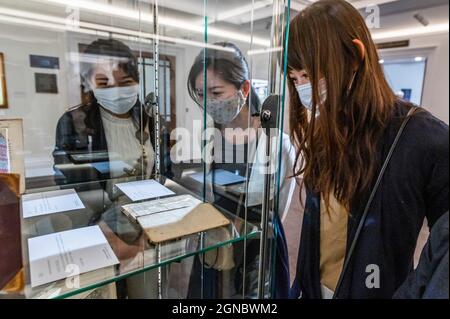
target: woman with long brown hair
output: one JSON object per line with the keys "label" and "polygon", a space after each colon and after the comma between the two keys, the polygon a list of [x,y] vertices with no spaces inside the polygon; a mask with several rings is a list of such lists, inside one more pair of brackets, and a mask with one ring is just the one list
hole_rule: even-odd
{"label": "woman with long brown hair", "polygon": [[292,291],[292,298],[390,298],[406,278],[412,268],[413,256],[419,232],[426,217],[431,227],[448,209],[448,126],[424,110],[397,98],[389,87],[380,64],[377,49],[363,18],[353,6],[342,0],[320,0],[305,9],[290,24],[288,63],[292,73],[304,71],[310,83],[298,83],[292,75],[289,82],[290,99],[290,124],[292,138],[297,148],[297,168],[295,175],[303,177],[303,184],[307,194],[296,278]]}

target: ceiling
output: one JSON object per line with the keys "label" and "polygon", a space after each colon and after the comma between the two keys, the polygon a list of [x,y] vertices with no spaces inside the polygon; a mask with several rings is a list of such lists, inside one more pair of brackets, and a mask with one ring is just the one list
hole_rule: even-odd
{"label": "ceiling", "polygon": [[[209,26],[233,30],[234,29],[250,33],[252,31],[255,36],[266,38],[270,37],[270,33],[272,26],[272,21],[274,14],[274,0],[180,0],[157,0],[161,11],[168,15],[190,18],[195,22],[200,23],[204,23],[204,14],[208,15],[208,20]],[[347,0],[360,10],[363,15],[367,6],[375,4],[379,6],[381,16],[385,17],[390,15],[423,10],[429,8],[444,5],[448,5],[449,0]],[[317,0],[291,0],[291,19],[304,8]],[[147,3],[154,3],[154,0],[146,0]],[[135,0],[128,0],[134,3]]]}
{"label": "ceiling", "polygon": [[409,11],[421,10],[442,5],[449,5],[449,0],[403,0],[399,1],[396,1],[385,4],[381,6],[381,15],[389,15],[401,13]]}
{"label": "ceiling", "polygon": [[[204,20],[205,12],[208,19],[208,34],[213,38],[234,39],[241,42],[250,42],[251,38],[256,47],[266,47],[270,45],[270,36],[275,9],[274,0],[158,0],[161,25],[161,33],[169,37],[199,41],[203,41]],[[80,6],[80,21],[92,24],[110,26],[134,31],[141,30],[152,33],[152,5],[156,0],[9,0],[0,0],[0,8],[7,8],[64,19],[72,6]],[[385,16],[412,11],[423,10],[430,7],[448,4],[448,0],[347,0],[363,12],[366,6],[374,3],[379,5],[381,16]],[[291,17],[295,16],[298,12],[316,0],[291,0]],[[112,13],[103,11],[101,6],[112,5],[116,10]],[[94,9],[90,8],[90,3],[100,7]],[[139,11],[145,14],[139,16]],[[280,5],[279,10],[285,9]],[[87,3],[87,7],[82,7]],[[5,12],[0,11],[0,15]]]}

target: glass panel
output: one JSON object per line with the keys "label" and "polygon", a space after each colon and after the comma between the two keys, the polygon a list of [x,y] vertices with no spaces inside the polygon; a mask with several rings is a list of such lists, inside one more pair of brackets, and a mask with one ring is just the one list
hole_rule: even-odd
{"label": "glass panel", "polygon": [[[251,238],[257,235],[257,227],[247,223],[246,230],[242,228],[244,221],[232,214],[224,213],[231,223],[222,229],[207,231],[201,235],[197,234],[186,236],[178,240],[166,242],[159,245],[149,243],[142,238],[142,229],[136,224],[127,223],[126,219],[117,214],[121,207],[132,202],[129,198],[121,197],[116,199],[111,202],[102,189],[97,189],[95,194],[91,188],[86,188],[86,184],[82,185],[87,189],[77,193],[85,204],[89,197],[103,198],[103,205],[109,209],[102,216],[102,220],[98,222],[120,263],[119,265],[83,274],[79,277],[79,287],[73,287],[67,284],[74,279],[62,280],[32,288],[30,284],[30,277],[26,275],[26,296],[30,298],[66,298],[131,276],[149,270],[183,259],[203,251],[209,251],[219,247],[226,246],[236,241],[241,241],[246,237]],[[22,220],[22,239],[24,243],[31,238],[85,227],[92,224],[89,220],[95,218],[90,206],[81,210],[29,218]],[[190,194],[188,190],[167,179],[165,186],[179,195]],[[24,250],[24,259],[28,261],[28,252]],[[56,188],[38,190],[47,192]],[[109,180],[116,184],[120,180]],[[29,267],[28,262],[24,266]],[[154,297],[158,296],[156,292]]]}
{"label": "glass panel", "polygon": [[[65,281],[46,284],[30,289],[29,238],[98,225],[102,230],[119,261],[123,261],[122,251],[144,252],[142,232],[121,211],[121,206],[130,200],[115,188],[116,183],[152,178],[154,158],[149,116],[144,112],[138,61],[152,56],[151,34],[142,34],[141,12],[151,12],[149,5],[138,1],[18,1],[1,0],[0,20],[1,26],[0,42],[8,75],[6,80],[10,94],[10,107],[1,113],[1,120],[20,118],[23,125],[23,145],[15,142],[11,162],[24,160],[23,170],[10,171],[26,178],[20,194],[28,195],[53,190],[74,190],[85,208],[66,212],[59,212],[49,215],[53,209],[70,204],[62,199],[51,208],[51,202],[43,199],[32,208],[42,211],[45,216],[22,219],[22,251],[26,282],[25,296],[34,298],[52,285],[57,290],[45,292],[44,298],[68,295],[86,287],[95,286],[106,280],[113,281],[120,273],[113,267],[96,270],[101,275],[81,274],[79,288],[77,282],[72,285]],[[86,260],[66,260],[62,259],[49,266],[48,273],[55,274],[58,270],[64,276],[71,275],[70,269]],[[34,255],[44,251],[41,246],[30,251]],[[20,134],[8,136],[13,140],[20,139]],[[38,272],[38,277],[45,273],[45,268]],[[115,247],[119,241],[122,245],[119,249]],[[23,208],[22,214],[30,213]]]}
{"label": "glass panel", "polygon": [[[246,223],[260,225],[267,249],[262,250],[265,254],[260,257],[260,251],[263,247],[260,240],[245,241],[234,253],[243,257],[228,273],[217,269],[196,269],[194,264],[193,271],[202,272],[203,283],[201,287],[202,298],[215,298],[227,292],[218,290],[215,279],[229,276],[235,279],[240,275],[239,286],[236,291],[242,298],[270,297],[269,279],[263,275],[272,272],[271,257],[276,245],[272,226],[279,223],[276,189],[283,191],[282,208],[283,212],[290,201],[295,183],[284,179],[293,170],[290,166],[278,168],[279,153],[284,161],[288,155],[290,145],[288,136],[280,134],[280,120],[283,116],[283,47],[283,34],[286,24],[285,9],[287,4],[284,0],[265,3],[262,15],[255,19],[255,4],[253,0],[228,2],[210,1],[205,2],[206,47],[200,50],[189,72],[188,89],[204,116],[203,168],[206,178],[204,187],[205,199],[219,208],[230,212],[244,219]],[[260,117],[264,102],[271,113],[270,125],[261,122]],[[275,178],[280,173],[280,186]]]}
{"label": "glass panel", "polygon": [[[197,0],[85,0],[0,0],[0,72],[6,74],[0,112],[0,172],[9,176],[17,172],[21,179],[17,189],[9,195],[16,196],[15,211],[19,217],[19,201],[36,197],[38,201],[21,205],[21,227],[22,249],[26,298],[94,298],[103,294],[120,298],[162,298],[176,296],[235,298],[271,297],[269,282],[273,266],[277,222],[291,196],[290,182],[284,181],[288,168],[277,164],[285,161],[287,143],[282,131],[284,100],[283,32],[289,18],[285,16],[287,1],[281,0],[260,3],[250,0],[215,1]],[[177,210],[160,201],[170,194],[154,194],[153,182],[163,185],[173,192],[170,196],[188,194],[201,201],[191,207],[208,207],[209,211],[195,226],[204,226],[215,208],[229,221],[227,225],[175,236],[156,244],[149,231],[142,218],[132,218],[124,206],[133,203],[146,205],[145,212],[154,224],[158,217],[166,218],[158,227],[167,226]],[[30,255],[37,256],[44,251],[29,244],[29,239],[88,228],[100,229],[100,237],[106,240],[104,253],[116,254],[119,264],[87,270],[89,255],[77,260],[58,238],[60,257],[37,273],[35,263],[31,268]],[[264,102],[272,111],[269,131],[260,118]],[[146,182],[133,195],[117,185],[132,187],[134,182]],[[55,279],[42,279],[55,271],[63,275]],[[261,233],[267,246],[261,258]],[[163,212],[150,213],[156,207],[167,207]],[[91,238],[80,238],[80,243],[89,244]],[[175,280],[181,277],[190,279],[182,283]],[[103,258],[94,255],[94,264]]]}
{"label": "glass panel", "polygon": [[424,57],[419,56],[417,57],[391,58],[387,58],[382,61],[383,65],[384,71],[391,87],[394,90],[395,94],[404,99],[417,105],[421,105],[427,61]]}

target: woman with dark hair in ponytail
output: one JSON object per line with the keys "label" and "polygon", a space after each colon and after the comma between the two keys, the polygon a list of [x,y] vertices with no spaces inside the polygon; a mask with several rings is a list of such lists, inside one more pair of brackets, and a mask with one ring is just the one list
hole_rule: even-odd
{"label": "woman with dark hair in ponytail", "polygon": [[[246,60],[238,47],[230,43],[215,43],[216,48],[205,48],[195,60],[188,77],[188,90],[191,97],[208,115],[208,119],[215,124],[208,126],[216,128],[213,143],[213,159],[210,169],[212,176],[212,199],[208,193],[207,198],[217,206],[246,219],[255,225],[259,225],[261,221],[261,209],[264,185],[264,171],[260,169],[266,165],[264,155],[267,136],[261,130],[260,114],[261,102],[251,83],[249,68]],[[259,240],[248,240],[245,247],[243,242],[233,245],[234,253],[229,257],[231,262],[218,263],[215,257],[209,264],[207,257],[203,262],[208,269],[204,269],[204,281],[212,284],[203,286],[203,297],[215,298],[219,297],[250,298],[256,297],[258,281]],[[272,139],[273,158],[276,163],[271,163],[281,174],[279,208],[279,214],[275,216],[278,231],[276,264],[277,278],[276,297],[287,297],[289,288],[289,272],[286,246],[281,221],[288,211],[295,186],[295,179],[291,178],[295,154],[294,149],[287,134]],[[219,191],[214,182],[219,173],[224,171],[244,177],[248,182],[226,188],[235,193],[241,191],[235,200]],[[201,266],[200,260],[196,259],[190,285],[189,297],[200,297],[201,283],[199,278]],[[282,162],[277,165],[280,142],[282,150]]]}

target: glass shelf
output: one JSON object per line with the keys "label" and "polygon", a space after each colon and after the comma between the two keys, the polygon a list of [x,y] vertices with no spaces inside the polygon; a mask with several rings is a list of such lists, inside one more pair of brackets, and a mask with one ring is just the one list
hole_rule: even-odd
{"label": "glass shelf", "polygon": [[[64,188],[75,188],[77,192],[86,207],[85,209],[30,218],[22,219],[22,239],[26,286],[25,291],[26,298],[64,299],[69,298],[112,283],[180,261],[184,259],[244,240],[255,238],[259,235],[259,229],[254,225],[235,215],[221,209],[224,216],[230,220],[230,224],[222,228],[227,237],[219,236],[215,230],[208,231],[183,237],[176,240],[156,245],[151,244],[142,233],[141,229],[130,221],[129,225],[126,225],[126,217],[120,212],[120,207],[132,202],[125,194],[119,194],[111,203],[102,189],[96,189],[96,184],[107,183],[119,183],[124,181],[120,179],[100,182],[68,185]],[[117,265],[82,274],[78,277],[72,277],[32,288],[30,282],[30,273],[27,242],[29,238],[74,229],[90,226],[98,224],[121,263]],[[89,199],[94,197],[97,201],[102,195],[104,199],[102,204],[109,207],[104,214],[120,214],[111,218],[107,217],[98,219],[94,217],[96,208],[101,211],[104,207],[94,207],[89,204]],[[178,195],[188,194],[198,197],[192,192],[172,180],[166,179],[164,185]],[[61,187],[49,187],[51,188],[35,189],[32,193],[51,191]],[[117,234],[120,225],[122,229]]]}
{"label": "glass shelf", "polygon": [[[28,1],[0,0],[0,7],[6,8],[5,17],[0,23],[3,33],[0,38],[5,44],[0,55],[6,67],[5,84],[10,93],[9,107],[1,110],[0,124],[9,153],[7,157],[8,172],[20,175],[20,187],[6,192],[14,205],[0,201],[0,214],[10,222],[3,227],[12,237],[2,236],[4,257],[12,266],[4,280],[6,285],[21,277],[24,268],[25,298],[95,298],[114,285],[117,298],[152,298],[156,295],[163,298],[251,298],[272,296],[272,283],[280,276],[274,271],[278,234],[273,229],[278,217],[288,210],[296,181],[291,177],[293,161],[289,136],[284,134],[286,69],[286,47],[283,41],[289,20],[289,0],[276,0],[263,8],[256,8],[252,0],[211,1],[197,0],[188,3],[171,0],[111,0],[96,9],[98,0],[82,1],[70,6],[54,1]],[[115,184],[150,179],[154,176],[177,195],[189,194],[221,211],[231,221],[227,227],[190,235],[158,246],[150,244],[141,228],[122,213],[122,206],[132,202]],[[28,239],[85,227],[98,226],[118,258],[119,265],[31,288]],[[68,189],[74,189],[86,208],[73,211],[23,219],[19,207],[20,195]],[[224,102],[232,96],[239,112],[227,125],[213,115],[211,102]],[[110,87],[122,88],[130,98],[126,105],[104,103]],[[272,111],[271,131],[259,118],[264,110]],[[221,13],[238,8],[245,8],[238,16]],[[225,92],[215,94],[216,82],[220,82]],[[24,79],[31,81],[24,88]],[[232,182],[219,183],[221,178]],[[253,15],[259,9],[263,15]]]}

